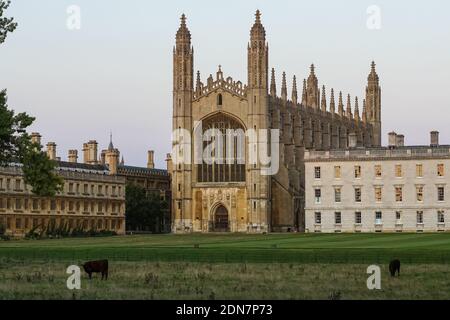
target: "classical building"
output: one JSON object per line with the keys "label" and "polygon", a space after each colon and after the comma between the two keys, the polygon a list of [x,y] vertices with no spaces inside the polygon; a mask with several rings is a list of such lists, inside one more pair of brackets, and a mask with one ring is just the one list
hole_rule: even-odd
{"label": "classical building", "polygon": [[306,232],[423,232],[450,231],[450,209],[449,194],[450,177],[449,173],[450,163],[450,145],[439,145],[438,132],[432,132],[430,146],[404,146],[404,136],[393,133],[389,134],[389,146],[381,148],[352,148],[348,150],[318,151],[309,151],[305,152],[306,176]]}
{"label": "classical building", "polygon": [[102,165],[91,165],[63,162],[58,162],[57,172],[64,178],[64,190],[53,197],[38,197],[32,194],[30,187],[24,183],[22,171],[20,166],[0,167],[0,222],[6,229],[7,234],[15,236],[23,236],[32,229],[37,228],[58,227],[63,226],[73,229],[81,227],[85,230],[105,230],[114,231],[120,234],[125,234],[125,181],[123,177],[111,175],[106,166]]}
{"label": "classical building", "polygon": [[[251,232],[291,231],[304,229],[304,152],[310,150],[347,149],[350,139],[355,139],[357,146],[381,146],[381,90],[374,62],[372,64],[361,112],[357,97],[352,105],[350,94],[344,107],[344,96],[340,91],[335,99],[335,92],[331,88],[328,101],[324,85],[320,88],[314,65],[312,65],[308,78],[303,81],[303,92],[299,98],[295,76],[292,83],[292,90],[289,98],[285,73],[282,77],[281,94],[277,94],[275,71],[269,69],[269,50],[259,11],[251,29],[247,52],[248,62],[247,71],[248,75],[247,84],[225,77],[221,67],[203,83],[198,72],[194,81],[194,52],[185,16],[181,16],[181,24],[176,35],[176,44],[173,51],[173,132],[188,132],[193,136],[200,130],[203,138],[212,130],[226,136],[227,130],[248,132],[253,129],[256,133],[266,129],[279,129],[279,154],[266,142],[257,141],[257,150],[268,150],[272,157],[276,157],[280,167],[275,174],[267,175],[265,164],[251,162],[248,135],[242,149],[234,148],[231,155],[232,160],[225,163],[218,161],[194,161],[198,151],[195,142],[175,135],[172,146],[177,150],[173,155],[172,180],[172,210],[173,220],[172,231],[177,232],[213,232],[218,231]],[[219,150],[227,150],[228,145],[237,143],[234,136],[209,153],[213,159],[220,159]],[[199,146],[208,144],[203,140]]]}
{"label": "classical building", "polygon": [[[107,149],[98,154],[98,144],[95,139],[83,144],[83,163],[78,163],[78,150],[69,150],[67,163],[57,156],[56,143],[52,142],[47,143],[47,154],[50,159],[57,161],[57,172],[64,178],[64,190],[53,197],[46,198],[34,196],[31,192],[31,188],[24,183],[22,171],[19,165],[6,167],[0,167],[0,224],[4,225],[8,234],[16,236],[22,236],[32,229],[38,226],[48,227],[49,225],[60,226],[67,225],[70,229],[81,227],[86,230],[110,230],[121,234],[125,234],[125,188],[127,184],[134,184],[145,188],[147,192],[158,196],[170,203],[170,177],[167,170],[154,169],[154,151],[148,151],[148,165],[144,168],[125,165],[123,159],[119,163],[120,151],[113,146],[112,139]],[[161,221],[161,231],[170,231],[170,210],[167,210],[164,221]],[[41,144],[41,136],[37,133],[32,133],[33,142]]]}

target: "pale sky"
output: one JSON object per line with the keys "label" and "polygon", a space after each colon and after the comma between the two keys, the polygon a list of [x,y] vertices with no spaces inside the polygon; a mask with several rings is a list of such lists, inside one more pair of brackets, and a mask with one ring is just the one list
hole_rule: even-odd
{"label": "pale sky", "polygon": [[[172,49],[180,15],[186,13],[195,51],[195,70],[200,70],[203,80],[221,64],[225,75],[246,83],[246,48],[256,9],[260,8],[269,44],[269,66],[275,68],[279,85],[282,71],[286,71],[289,81],[295,73],[300,80],[308,76],[310,63],[315,63],[320,86],[325,83],[328,93],[330,88],[363,98],[371,61],[375,59],[383,92],[382,101],[383,142],[386,143],[387,132],[394,130],[405,135],[407,145],[429,144],[429,130],[441,131],[441,143],[450,144],[450,18],[450,2],[446,0],[415,1],[399,0],[366,0],[272,1],[241,0],[215,1],[193,0],[161,1],[135,0],[126,1],[110,0],[14,0],[6,15],[13,16],[20,25],[0,48],[0,88],[8,88],[9,105],[18,112],[25,111],[37,117],[33,130],[43,134],[43,143],[53,141],[57,143],[58,156],[67,159],[67,149],[81,149],[83,143],[95,138],[102,148],[106,148],[112,130],[114,143],[124,156],[126,164],[145,166],[147,150],[154,148],[157,166],[165,169],[165,154],[170,152],[170,142],[172,107]],[[67,29],[67,7],[77,4],[81,10],[81,30]],[[367,7],[377,5],[381,11],[381,30],[372,30],[367,27]]]}

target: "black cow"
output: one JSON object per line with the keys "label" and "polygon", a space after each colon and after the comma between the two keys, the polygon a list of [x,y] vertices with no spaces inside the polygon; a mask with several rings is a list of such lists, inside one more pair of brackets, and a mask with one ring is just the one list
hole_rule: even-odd
{"label": "black cow", "polygon": [[92,279],[92,273],[101,273],[102,275],[102,281],[103,279],[107,280],[108,278],[108,260],[101,260],[97,261],[90,261],[83,264],[83,267],[86,273],[89,275],[89,279]]}
{"label": "black cow", "polygon": [[400,261],[397,259],[393,260],[392,260],[389,265],[389,269],[391,276],[391,277],[395,277],[396,273],[400,276]]}

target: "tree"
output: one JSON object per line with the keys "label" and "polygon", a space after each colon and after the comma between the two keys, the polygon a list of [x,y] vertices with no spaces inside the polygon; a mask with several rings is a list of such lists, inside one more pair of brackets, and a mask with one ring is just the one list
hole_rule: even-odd
{"label": "tree", "polygon": [[6,38],[8,33],[12,32],[16,29],[17,25],[17,23],[13,22],[14,18],[9,18],[3,17],[3,12],[8,8],[10,4],[9,0],[8,1],[0,0],[0,44],[4,42]]}
{"label": "tree", "polygon": [[[13,163],[17,163],[22,165],[25,182],[32,186],[32,192],[40,196],[52,196],[62,189],[63,181],[55,172],[56,162],[50,160],[42,150],[40,145],[32,143],[31,138],[26,130],[36,119],[24,113],[15,114],[14,110],[9,110],[7,103],[7,93],[5,89],[0,92],[0,166],[7,166]],[[10,1],[0,0],[0,44],[4,42],[8,33],[14,31],[17,25],[12,18],[3,17],[4,11],[9,7]]]}
{"label": "tree", "polygon": [[165,201],[161,200],[159,196],[151,194],[147,194],[147,191],[141,187],[130,184],[126,186],[126,224],[127,230],[138,231],[150,231],[155,233],[159,233],[163,231],[162,229],[165,213],[167,210],[167,204]]}

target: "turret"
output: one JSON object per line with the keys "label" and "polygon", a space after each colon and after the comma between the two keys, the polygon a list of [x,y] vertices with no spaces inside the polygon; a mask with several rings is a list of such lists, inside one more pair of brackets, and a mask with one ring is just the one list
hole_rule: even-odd
{"label": "turret", "polygon": [[[191,42],[191,34],[186,23],[186,17],[183,13],[181,17],[181,23],[176,35],[176,44],[173,51],[173,117],[172,121],[173,132],[179,132],[183,130],[191,132],[193,127],[192,118],[192,101],[194,94],[193,89],[194,65],[194,52]],[[173,171],[172,178],[172,203],[173,223],[172,227],[174,232],[191,232],[193,223],[192,210],[192,192],[190,187],[192,184],[192,170],[191,159],[184,159],[192,147],[190,142],[179,137],[181,135],[173,135],[180,139],[172,142],[173,145],[172,150],[179,150],[173,153],[174,166],[178,169]],[[199,91],[201,87],[200,76],[197,72],[197,81],[196,90]],[[208,80],[208,84],[213,82],[212,76]],[[184,160],[188,160],[187,164]]]}
{"label": "turret", "polygon": [[[254,129],[258,132],[262,129],[269,129],[268,76],[269,71],[268,66],[268,58],[269,50],[266,41],[266,33],[264,27],[261,22],[261,12],[257,10],[255,16],[255,21],[250,32],[250,40],[248,46],[248,81],[247,94],[248,104],[247,115],[248,127]],[[254,226],[254,231],[259,232],[268,232],[270,219],[270,191],[269,176],[261,174],[264,169],[259,160],[248,168],[246,183],[247,193],[247,209],[251,214],[248,223]],[[287,97],[287,92],[285,88],[282,88],[281,95]],[[285,83],[285,74],[282,81]],[[284,112],[283,105],[280,111]],[[260,151],[260,146],[256,148]],[[259,143],[264,143],[264,140]]]}
{"label": "turret", "polygon": [[373,129],[373,137],[372,146],[381,146],[381,88],[379,84],[379,78],[375,68],[376,64],[372,61],[371,67],[371,71],[368,77],[368,84],[366,88],[366,106],[367,118],[368,122],[372,125]]}
{"label": "turret", "polygon": [[111,134],[110,143],[107,150],[106,149],[105,160],[107,166],[108,166],[110,175],[116,175],[119,162],[120,153],[118,149],[115,149],[112,140],[112,136]]}

